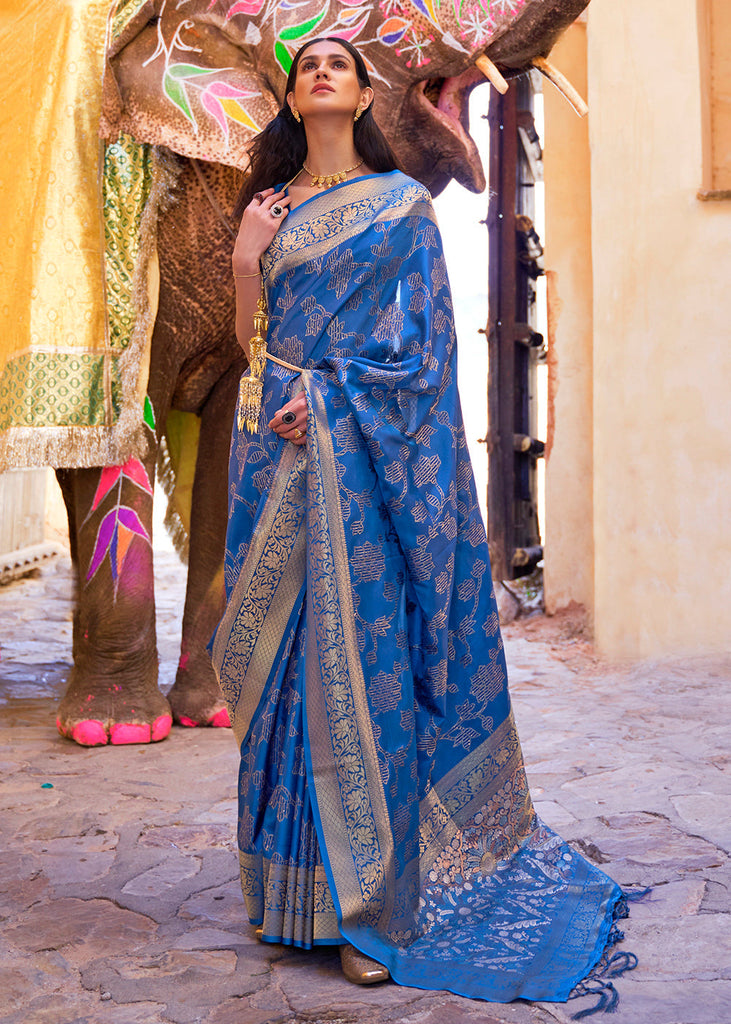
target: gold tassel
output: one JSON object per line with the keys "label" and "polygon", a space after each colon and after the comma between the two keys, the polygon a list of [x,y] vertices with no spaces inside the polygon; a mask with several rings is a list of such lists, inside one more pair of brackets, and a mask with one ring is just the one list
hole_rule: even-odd
{"label": "gold tassel", "polygon": [[266,361],[266,336],[268,328],[268,314],[263,282],[256,310],[253,316],[254,333],[249,342],[250,353],[249,374],[241,377],[240,384],[237,422],[239,431],[245,426],[251,433],[258,429],[263,388],[263,377]]}

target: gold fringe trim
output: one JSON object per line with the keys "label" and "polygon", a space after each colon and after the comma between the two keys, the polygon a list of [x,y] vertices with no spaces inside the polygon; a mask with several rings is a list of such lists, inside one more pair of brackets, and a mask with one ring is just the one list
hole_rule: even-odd
{"label": "gold fringe trim", "polygon": [[144,458],[150,450],[151,437],[143,419],[144,401],[147,388],[152,335],[156,318],[159,289],[159,269],[157,261],[157,226],[159,213],[166,211],[174,200],[174,189],[181,166],[169,151],[157,147],[153,151],[153,172],[150,193],[141,219],[139,255],[133,279],[132,297],[135,321],[129,344],[117,360],[122,393],[122,406],[118,421],[111,426],[75,427],[11,427],[0,436],[0,470],[38,466],[76,468],[123,464],[131,457]]}

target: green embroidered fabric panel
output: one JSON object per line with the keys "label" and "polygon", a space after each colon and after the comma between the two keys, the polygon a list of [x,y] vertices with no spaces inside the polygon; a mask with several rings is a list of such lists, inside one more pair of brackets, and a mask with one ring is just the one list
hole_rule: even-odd
{"label": "green embroidered fabric panel", "polygon": [[[104,356],[90,353],[48,352],[31,351],[21,355],[9,362],[0,380],[0,430],[16,427],[34,426],[41,422],[45,426],[100,426],[105,424],[104,379]],[[112,362],[112,399],[116,417],[119,411],[120,395],[119,376]]]}

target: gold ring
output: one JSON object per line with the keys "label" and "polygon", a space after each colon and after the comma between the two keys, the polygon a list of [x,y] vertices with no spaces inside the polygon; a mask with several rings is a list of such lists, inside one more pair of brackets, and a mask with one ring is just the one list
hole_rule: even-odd
{"label": "gold ring", "polygon": [[295,428],[294,433],[296,438],[298,438],[298,439],[303,436],[303,432],[298,429],[300,428]]}

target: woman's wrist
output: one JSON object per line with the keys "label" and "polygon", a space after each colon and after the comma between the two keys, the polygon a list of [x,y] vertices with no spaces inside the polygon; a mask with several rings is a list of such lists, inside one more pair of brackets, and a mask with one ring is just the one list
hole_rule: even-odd
{"label": "woman's wrist", "polygon": [[236,258],[235,254],[232,263],[232,273],[234,277],[252,277],[257,276],[260,272],[260,265],[259,260],[250,256],[247,258]]}
{"label": "woman's wrist", "polygon": [[260,269],[258,265],[251,266],[247,266],[232,266],[232,276],[236,279],[253,279],[260,276]]}

